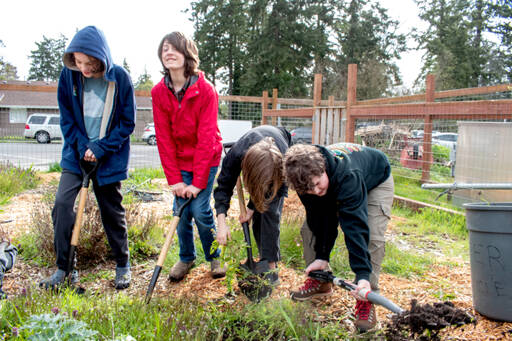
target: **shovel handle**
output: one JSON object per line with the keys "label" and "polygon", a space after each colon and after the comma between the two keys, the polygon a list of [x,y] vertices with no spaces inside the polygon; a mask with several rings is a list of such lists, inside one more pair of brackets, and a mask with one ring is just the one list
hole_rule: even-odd
{"label": "shovel handle", "polygon": [[91,176],[95,173],[98,168],[100,164],[99,162],[89,162],[82,159],[79,162],[80,169],[82,173],[83,176],[82,185],[83,188],[88,188]]}
{"label": "shovel handle", "polygon": [[87,187],[82,187],[80,191],[79,198],[78,208],[72,235],[71,241],[71,245],[76,247],[78,245],[78,241],[83,218],[88,191]]}
{"label": "shovel handle", "polygon": [[192,196],[185,201],[177,211],[177,214],[173,218],[169,229],[163,246],[156,264],[152,277],[146,293],[145,300],[146,304],[149,304],[154,289],[162,268],[164,262],[174,234],[184,209],[193,199]]}
{"label": "shovel handle", "polygon": [[[250,231],[248,222],[242,223],[244,237],[245,241],[247,245],[246,245],[248,257],[247,261],[252,270],[254,263],[252,252],[252,244],[250,235]],[[247,213],[245,203],[243,187],[242,186],[241,177],[239,176],[237,180],[236,187],[237,191],[240,210],[241,213],[244,217]]]}
{"label": "shovel handle", "polygon": [[247,213],[245,203],[243,187],[242,186],[241,177],[239,176],[237,180],[236,187],[238,195],[239,206],[240,208],[240,212],[244,217]]}
{"label": "shovel handle", "polygon": [[158,259],[156,265],[162,267],[164,262],[173,237],[180,220],[184,208],[192,201],[193,197],[190,197],[184,202],[178,210],[176,215],[172,218],[171,224],[167,232],[167,235]]}
{"label": "shovel handle", "polygon": [[[380,305],[396,314],[400,314],[404,312],[404,310],[388,299],[380,295],[369,290],[364,291],[362,289],[359,293],[359,295],[371,302]],[[318,270],[309,272],[309,277],[311,277],[322,282],[331,282],[336,285],[349,291],[355,290],[356,286],[340,278],[336,277],[330,272],[326,271],[321,271]]]}

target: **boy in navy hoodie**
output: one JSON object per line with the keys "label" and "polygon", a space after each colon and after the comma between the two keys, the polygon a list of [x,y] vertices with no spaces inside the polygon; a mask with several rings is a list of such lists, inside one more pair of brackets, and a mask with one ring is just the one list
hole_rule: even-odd
{"label": "boy in navy hoodie", "polygon": [[[301,231],[306,262],[306,273],[315,270],[328,270],[329,260],[338,232],[337,227],[341,225],[349,257],[350,266],[355,275],[356,289],[351,293],[357,300],[355,311],[356,327],[361,331],[366,331],[376,326],[377,320],[373,304],[361,298],[358,293],[362,288],[378,292],[378,279],[385,249],[385,233],[390,216],[394,187],[390,164],[385,154],[378,150],[349,143],[341,143],[326,147],[307,145],[294,145],[286,152],[284,161],[286,177],[290,186],[296,190],[306,210],[306,222]],[[316,297],[332,294],[332,284],[322,283],[312,278],[308,278],[302,287],[290,294],[293,300],[303,301]]]}
{"label": "boy in navy hoodie", "polygon": [[[64,283],[67,272],[70,243],[75,218],[74,203],[82,184],[83,177],[80,162],[97,163],[98,167],[92,177],[93,187],[99,207],[103,225],[117,264],[115,282],[116,289],[124,289],[129,286],[131,279],[125,210],[122,204],[121,181],[127,178],[130,146],[130,136],[135,126],[136,107],[133,87],[129,74],[121,67],[114,64],[104,34],[95,26],[88,26],[77,32],[67,48],[63,57],[64,67],[61,73],[58,86],[58,100],[60,112],[60,124],[64,140],[61,163],[62,173],[52,213],[57,269],[54,274],[40,282],[40,286],[47,289],[56,287]],[[74,281],[78,281],[78,273],[71,275]]]}

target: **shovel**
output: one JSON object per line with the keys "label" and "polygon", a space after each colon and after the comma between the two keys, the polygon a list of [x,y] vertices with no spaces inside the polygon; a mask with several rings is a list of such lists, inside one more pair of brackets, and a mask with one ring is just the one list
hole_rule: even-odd
{"label": "shovel", "polygon": [[[88,162],[82,159],[81,159],[79,163],[81,171],[83,176],[81,189],[79,195],[79,199],[77,213],[73,229],[70,246],[66,276],[68,277],[68,285],[72,285],[72,274],[74,266],[76,251],[78,245],[78,241],[82,224],[83,217],[88,191],[91,176],[95,173],[99,165],[99,162]],[[79,293],[83,293],[85,289],[79,287],[75,289]]]}
{"label": "shovel", "polygon": [[193,197],[190,197],[184,202],[178,210],[176,215],[173,218],[169,230],[167,231],[167,235],[158,259],[149,285],[147,291],[145,299],[146,304],[149,304],[152,294],[161,271],[163,265],[174,234],[178,225],[181,216],[185,207],[192,201]]}
{"label": "shovel", "polygon": [[[270,268],[267,260],[263,260],[255,262],[253,258],[251,240],[249,226],[247,222],[242,223],[247,252],[247,261],[238,267],[242,270],[239,274],[238,285],[242,292],[252,301],[258,301],[270,295],[272,291],[272,286],[263,277],[264,274],[270,271]],[[236,185],[240,210],[242,216],[246,216],[246,211],[243,188],[242,187],[241,178],[239,177]]]}
{"label": "shovel", "polygon": [[[355,285],[335,276],[331,272],[325,271],[316,270],[309,272],[309,277],[310,277],[322,282],[330,282],[349,291],[355,290]],[[371,302],[380,305],[396,314],[400,314],[404,312],[404,310],[388,299],[380,295],[369,290],[364,292],[359,291],[359,295]]]}

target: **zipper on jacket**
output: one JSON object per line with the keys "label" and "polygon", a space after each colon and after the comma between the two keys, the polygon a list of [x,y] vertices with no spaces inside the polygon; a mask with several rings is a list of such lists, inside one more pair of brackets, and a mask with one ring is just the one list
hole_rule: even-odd
{"label": "zipper on jacket", "polygon": [[[105,132],[105,136],[107,132],[109,132],[112,125],[113,117],[115,113],[117,102],[116,98],[117,98],[118,89],[117,82],[114,82],[115,90],[114,94],[112,111],[111,111],[109,119],[109,123]],[[136,116],[136,111],[135,114]]]}
{"label": "zipper on jacket", "polygon": [[84,94],[84,77],[82,73],[80,73],[81,88],[80,105],[81,112],[82,118],[84,122],[84,128],[85,126],[85,121],[84,110],[83,106],[84,106],[83,102]]}

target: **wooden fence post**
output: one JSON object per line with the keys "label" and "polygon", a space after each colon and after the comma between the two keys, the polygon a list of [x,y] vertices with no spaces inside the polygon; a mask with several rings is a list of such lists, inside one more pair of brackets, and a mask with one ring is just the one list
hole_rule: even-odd
{"label": "wooden fence post", "polygon": [[345,136],[346,142],[354,142],[355,126],[355,122],[351,115],[351,106],[356,104],[357,76],[357,64],[348,64],[348,73],[347,94],[346,117],[346,132]]}
{"label": "wooden fence post", "polygon": [[[430,181],[430,172],[431,164],[433,160],[432,147],[432,116],[425,112],[424,123],[423,155],[422,173],[421,182],[424,183]],[[426,86],[425,101],[428,103],[433,103],[435,100],[435,76],[432,74],[428,74],[426,78]]]}
{"label": "wooden fence post", "polygon": [[312,120],[312,143],[317,144],[321,143],[320,138],[320,111],[316,108],[321,105],[322,81],[322,74],[315,74],[314,78],[314,82],[313,101],[314,112]]}
{"label": "wooden fence post", "polygon": [[[272,109],[274,110],[278,109],[278,89],[276,88],[273,89],[272,102]],[[278,117],[274,116],[272,118],[272,124],[273,126],[277,126],[277,118]]]}
{"label": "wooden fence post", "polygon": [[266,119],[265,115],[268,108],[268,104],[269,100],[268,95],[268,91],[263,91],[262,96],[262,102],[261,104],[262,108],[262,112],[261,125],[265,125],[266,123]]}

